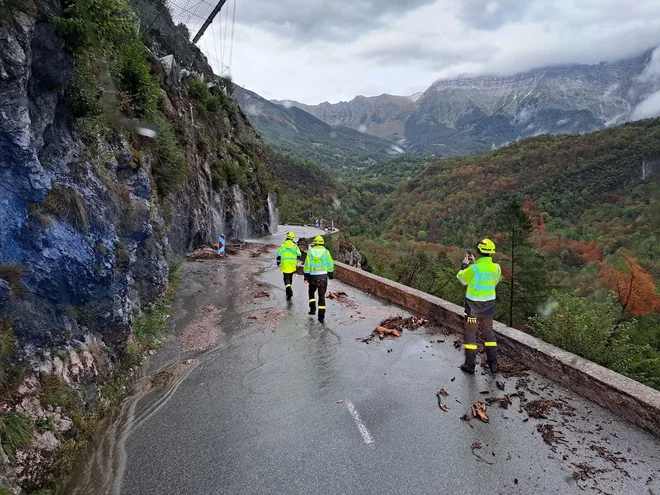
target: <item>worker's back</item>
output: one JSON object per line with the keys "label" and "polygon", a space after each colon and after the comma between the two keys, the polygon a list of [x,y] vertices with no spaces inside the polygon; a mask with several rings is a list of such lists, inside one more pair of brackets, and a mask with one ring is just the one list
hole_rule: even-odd
{"label": "worker's back", "polygon": [[301,254],[300,250],[296,244],[296,243],[289,239],[286,239],[280,246],[278,250],[278,256],[281,262],[280,268],[283,273],[295,273],[297,266],[297,261]]}

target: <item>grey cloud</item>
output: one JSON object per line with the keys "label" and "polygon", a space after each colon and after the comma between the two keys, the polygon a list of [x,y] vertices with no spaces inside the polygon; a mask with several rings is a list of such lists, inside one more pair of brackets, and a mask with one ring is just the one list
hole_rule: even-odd
{"label": "grey cloud", "polygon": [[457,16],[466,25],[480,29],[489,30],[494,30],[499,28],[506,24],[516,22],[522,20],[534,2],[534,0],[459,0],[460,5]]}
{"label": "grey cloud", "polygon": [[390,17],[404,14],[425,5],[432,4],[436,0],[354,0],[345,2],[322,0],[282,0],[278,2],[271,0],[251,0],[239,13],[239,22],[249,25],[256,25],[285,38],[307,41],[322,40],[340,42],[352,41],[372,30],[386,24]]}
{"label": "grey cloud", "polygon": [[469,62],[483,63],[492,58],[496,50],[491,47],[465,47],[458,44],[450,45],[433,45],[412,40],[389,46],[383,46],[359,52],[358,56],[384,64],[391,64],[415,62],[422,62],[424,66],[432,70],[442,70],[449,66]]}
{"label": "grey cloud", "polygon": [[635,92],[638,94],[643,94],[642,100],[635,108],[631,116],[632,120],[655,117],[660,115],[660,46],[654,50],[647,66],[637,79],[638,86]]}

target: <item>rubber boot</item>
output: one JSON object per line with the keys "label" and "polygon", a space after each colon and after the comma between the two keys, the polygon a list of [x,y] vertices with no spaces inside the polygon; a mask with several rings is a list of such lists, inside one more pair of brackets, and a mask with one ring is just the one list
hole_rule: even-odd
{"label": "rubber boot", "polygon": [[322,323],[324,322],[325,315],[326,311],[325,309],[319,309],[318,314],[318,321]]}
{"label": "rubber boot", "polygon": [[498,370],[497,347],[486,347],[487,362],[489,369],[492,374],[496,374]]}
{"label": "rubber boot", "polygon": [[316,313],[316,302],[310,302],[309,305],[310,309],[308,314],[311,315],[315,315]]}
{"label": "rubber boot", "polygon": [[471,374],[475,374],[475,368],[477,352],[476,350],[469,350],[465,349],[465,363],[460,366],[460,369],[465,372]]}
{"label": "rubber boot", "polygon": [[289,300],[293,297],[293,292],[291,286],[287,286],[286,289],[286,299]]}

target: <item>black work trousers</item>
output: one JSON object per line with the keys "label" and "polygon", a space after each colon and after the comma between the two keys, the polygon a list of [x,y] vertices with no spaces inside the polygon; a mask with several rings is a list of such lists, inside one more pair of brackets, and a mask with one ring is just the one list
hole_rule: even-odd
{"label": "black work trousers", "polygon": [[[318,309],[325,312],[326,306],[325,297],[328,285],[328,279],[327,275],[311,275],[308,277],[309,289],[309,296],[310,310],[316,310],[317,304],[318,302]],[[315,296],[318,290],[318,298]]]}
{"label": "black work trousers", "polygon": [[288,288],[292,286],[294,272],[290,273],[283,273],[283,279],[285,286],[285,288]]}
{"label": "black work trousers", "polygon": [[[493,327],[493,317],[490,311],[483,313],[483,316],[473,316],[472,307],[475,304],[468,304],[466,300],[465,309],[465,340],[464,344],[465,352],[465,364],[474,368],[476,361],[478,348],[477,343],[477,331],[480,330],[484,339],[484,344],[488,362],[497,363],[497,342]],[[492,313],[494,313],[494,304],[492,304]]]}

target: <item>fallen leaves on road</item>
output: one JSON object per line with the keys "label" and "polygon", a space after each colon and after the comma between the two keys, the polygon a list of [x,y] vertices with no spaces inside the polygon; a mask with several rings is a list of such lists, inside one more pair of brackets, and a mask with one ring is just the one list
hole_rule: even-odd
{"label": "fallen leaves on road", "polygon": [[606,469],[598,469],[584,462],[580,463],[573,463],[572,465],[578,469],[573,473],[573,477],[576,481],[581,480],[583,481],[589,479],[595,481],[595,475],[604,473],[609,471]]}
{"label": "fallen leaves on road", "polygon": [[529,368],[522,363],[514,362],[509,363],[499,363],[498,368],[499,372],[503,374],[507,378],[514,376],[528,376]]}
{"label": "fallen leaves on road", "polygon": [[442,404],[441,396],[448,396],[448,393],[444,387],[442,389],[437,392],[436,393],[439,408],[443,411],[446,412],[450,411],[446,405]]}
{"label": "fallen leaves on road", "polygon": [[482,422],[487,423],[489,422],[489,418],[486,413],[486,408],[487,408],[486,404],[478,401],[471,406],[471,410],[473,417],[480,419]]}
{"label": "fallen leaves on road", "polygon": [[519,378],[515,386],[516,390],[523,388],[527,389],[529,384],[529,382],[527,379],[523,378]]}
{"label": "fallen leaves on road", "polygon": [[393,328],[401,331],[404,329],[414,330],[422,326],[429,324],[431,322],[427,319],[422,317],[417,317],[413,316],[405,318],[399,315],[388,318],[382,321],[379,325],[388,328]]}
{"label": "fallen leaves on road", "polygon": [[328,292],[326,295],[327,299],[334,300],[342,304],[350,309],[357,309],[358,305],[349,297],[347,293],[339,291],[334,292]]}
{"label": "fallen leaves on road", "polygon": [[341,292],[337,291],[339,292],[328,292],[326,296],[329,299],[336,300],[334,299],[339,299],[344,297],[348,297],[348,296],[345,292]]}
{"label": "fallen leaves on road", "polygon": [[555,446],[559,443],[567,443],[564,437],[558,435],[556,431],[554,430],[554,426],[550,424],[541,424],[537,426],[537,430],[541,435],[545,443],[551,446],[552,450],[556,452]]}
{"label": "fallen leaves on road", "polygon": [[539,399],[539,400],[532,401],[527,403],[523,406],[528,413],[529,417],[539,419],[547,419],[547,414],[554,408],[562,409],[565,405],[557,401]]}
{"label": "fallen leaves on road", "polygon": [[478,442],[473,442],[471,448],[474,449],[482,449],[482,444]]}
{"label": "fallen leaves on road", "polygon": [[510,395],[506,395],[502,397],[491,397],[484,399],[487,405],[499,404],[500,408],[506,409],[512,404],[511,395],[515,396],[517,394],[510,394]]}
{"label": "fallen leaves on road", "polygon": [[337,402],[336,400],[337,404],[341,404],[345,401],[341,400],[337,400]]}
{"label": "fallen leaves on road", "polygon": [[455,348],[459,349],[461,348],[463,344],[463,340],[460,338],[456,338],[458,339],[454,340],[454,344],[453,342]]}
{"label": "fallen leaves on road", "polygon": [[498,380],[496,383],[497,387],[501,390],[505,390],[505,383],[503,381]]}
{"label": "fallen leaves on road", "polygon": [[255,293],[254,292],[252,298],[265,298],[270,297],[270,293],[267,291],[259,291]]}
{"label": "fallen leaves on road", "polygon": [[590,445],[590,449],[596,452],[603,459],[611,462],[615,465],[619,463],[626,463],[630,460],[624,457],[620,457],[621,452],[611,453],[606,447],[595,444]]}

